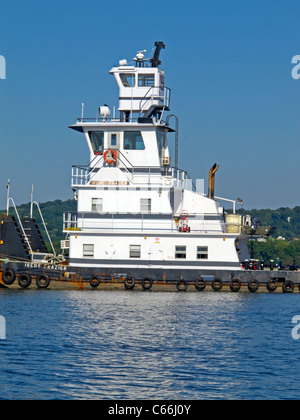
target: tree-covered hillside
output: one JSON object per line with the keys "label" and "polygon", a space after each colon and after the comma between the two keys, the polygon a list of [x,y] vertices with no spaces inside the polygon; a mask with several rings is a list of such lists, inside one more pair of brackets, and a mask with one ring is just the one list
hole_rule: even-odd
{"label": "tree-covered hillside", "polygon": [[239,210],[240,214],[244,215],[248,214],[252,216],[256,216],[260,218],[263,225],[276,227],[277,229],[273,237],[283,236],[287,240],[291,240],[295,238],[300,238],[300,207],[298,206],[293,209],[287,208],[280,208],[276,210],[265,209],[263,210]]}
{"label": "tree-covered hillside", "polygon": [[[253,255],[255,259],[263,260],[267,266],[271,259],[276,263],[278,258],[282,266],[289,266],[295,264],[300,268],[300,240],[287,241],[272,239],[270,239],[265,242],[259,242],[257,241],[253,242],[253,249],[254,253]],[[249,241],[249,247],[251,251],[251,245]]]}

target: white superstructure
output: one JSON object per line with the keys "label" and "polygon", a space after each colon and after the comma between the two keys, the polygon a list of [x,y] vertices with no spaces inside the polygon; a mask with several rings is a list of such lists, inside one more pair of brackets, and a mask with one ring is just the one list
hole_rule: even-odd
{"label": "white superstructure", "polygon": [[156,279],[186,277],[217,270],[241,270],[241,263],[249,258],[244,225],[251,225],[251,221],[235,214],[226,217],[223,208],[214,196],[214,175],[216,167],[211,170],[209,195],[204,194],[202,183],[194,185],[187,172],[172,166],[167,137],[169,132],[175,131],[163,119],[165,112],[170,111],[170,90],[165,85],[165,75],[160,66],[159,55],[164,43],[158,42],[152,58],[147,62],[144,58],[144,51],[138,53],[134,66],[121,59],[119,66],[114,66],[110,71],[119,86],[119,104],[120,118],[111,118],[111,111],[106,105],[99,108],[99,119],[80,118],[72,128],[84,134],[90,153],[90,163],[86,166],[72,166],[72,187],[78,200],[77,212],[64,214],[64,232],[68,235],[63,247],[69,246],[69,266],[84,267],[105,272],[130,273],[141,278],[151,276]]}

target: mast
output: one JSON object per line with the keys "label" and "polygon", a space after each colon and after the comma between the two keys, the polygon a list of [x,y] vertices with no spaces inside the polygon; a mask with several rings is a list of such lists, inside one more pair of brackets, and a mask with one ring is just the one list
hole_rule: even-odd
{"label": "mast", "polygon": [[10,180],[9,178],[7,185],[7,217],[9,214],[9,209],[10,193]]}
{"label": "mast", "polygon": [[160,41],[161,42],[155,42],[155,46],[156,48],[152,58],[150,60],[151,64],[152,62],[152,67],[158,67],[161,63],[161,61],[159,59],[161,51],[161,49],[165,49],[165,45],[164,43]]}

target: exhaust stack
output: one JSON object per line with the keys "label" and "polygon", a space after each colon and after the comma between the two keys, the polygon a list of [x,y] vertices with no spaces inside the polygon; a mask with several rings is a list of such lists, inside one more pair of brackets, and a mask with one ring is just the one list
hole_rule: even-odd
{"label": "exhaust stack", "polygon": [[209,173],[209,183],[208,196],[210,199],[214,199],[215,195],[215,175],[218,169],[219,169],[219,165],[217,165],[216,162],[210,170]]}

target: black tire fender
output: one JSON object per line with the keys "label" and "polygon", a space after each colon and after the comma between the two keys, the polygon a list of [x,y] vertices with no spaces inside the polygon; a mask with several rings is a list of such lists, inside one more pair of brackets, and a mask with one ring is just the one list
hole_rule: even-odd
{"label": "black tire fender", "polygon": [[136,282],[134,281],[136,280],[131,277],[132,276],[127,276],[127,277],[124,282],[124,286],[126,290],[133,290],[135,286]]}
{"label": "black tire fender", "polygon": [[288,280],[289,281],[287,281],[283,284],[282,289],[283,293],[292,293],[294,292],[294,288],[295,286],[293,282]]}
{"label": "black tire fender", "polygon": [[90,286],[95,289],[96,288],[100,285],[100,278],[97,276],[92,276],[90,279]]}
{"label": "black tire fender", "polygon": [[146,278],[142,280],[142,286],[144,290],[150,290],[152,288],[153,284],[153,280],[147,277]]}
{"label": "black tire fender", "polygon": [[186,291],[188,286],[186,281],[182,279],[178,281],[176,285],[178,291],[182,292]]}
{"label": "black tire fender", "polygon": [[249,281],[248,286],[248,290],[252,293],[256,293],[259,288],[259,282],[255,279],[253,279]]}
{"label": "black tire fender", "polygon": [[236,279],[231,280],[230,284],[230,288],[232,292],[236,293],[240,291],[241,287],[242,284],[240,280],[236,278]]}
{"label": "black tire fender", "polygon": [[205,290],[206,286],[206,281],[200,277],[196,280],[195,285],[195,287],[197,291],[201,291]]}
{"label": "black tire fender", "polygon": [[45,289],[49,287],[50,283],[50,279],[49,275],[45,274],[41,274],[37,277],[36,282],[37,287],[41,289]]}
{"label": "black tire fender", "polygon": [[31,285],[32,279],[30,275],[31,274],[25,273],[21,274],[20,274],[18,279],[18,283],[21,288],[25,289],[29,287]]}
{"label": "black tire fender", "polygon": [[12,285],[14,282],[16,278],[16,276],[15,272],[11,269],[8,269],[4,271],[2,275],[2,280],[5,285]]}
{"label": "black tire fender", "polygon": [[223,287],[223,281],[221,279],[215,278],[217,279],[214,279],[211,285],[212,289],[215,291],[220,291]]}
{"label": "black tire fender", "polygon": [[270,292],[275,292],[278,286],[278,282],[274,279],[270,278],[267,283],[267,290]]}

